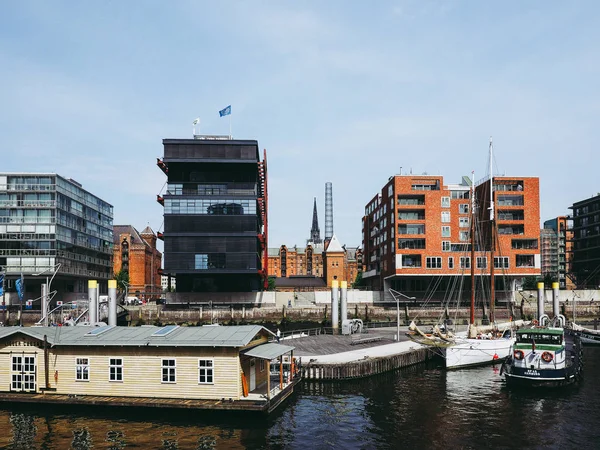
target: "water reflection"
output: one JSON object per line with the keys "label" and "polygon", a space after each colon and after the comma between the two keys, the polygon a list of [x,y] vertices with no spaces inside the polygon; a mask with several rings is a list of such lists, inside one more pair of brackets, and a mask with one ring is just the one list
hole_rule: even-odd
{"label": "water reflection", "polygon": [[22,405],[4,406],[0,413],[0,448],[13,449],[175,449],[295,448],[370,449],[422,448],[427,449],[515,448],[524,449],[597,447],[596,428],[599,420],[600,390],[596,388],[595,379],[600,377],[600,349],[586,349],[586,378],[581,386],[552,390],[508,391],[499,375],[499,366],[447,372],[433,365],[414,367],[363,380],[334,383],[307,381],[300,385],[297,393],[284,407],[268,418],[245,415],[202,413],[194,411],[148,410],[121,408],[26,407]]}

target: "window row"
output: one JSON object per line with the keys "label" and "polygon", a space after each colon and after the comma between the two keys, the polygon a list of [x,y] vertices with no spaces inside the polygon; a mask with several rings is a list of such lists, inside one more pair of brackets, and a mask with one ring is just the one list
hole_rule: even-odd
{"label": "window row", "polygon": [[[214,363],[213,359],[198,359],[198,384],[214,384]],[[177,383],[177,370],[176,359],[171,358],[161,360],[161,366],[160,379],[162,383]],[[109,358],[108,382],[124,382],[124,371],[123,358]],[[75,377],[76,381],[90,381],[91,365],[90,358],[76,358],[76,364]]]}
{"label": "window row", "polygon": [[164,206],[165,214],[185,214],[208,215],[255,215],[257,212],[256,200],[241,200],[233,199],[223,200],[199,199],[181,200],[165,199]]}
{"label": "window row", "polygon": [[[402,255],[402,267],[422,268],[422,260],[421,255]],[[425,267],[428,269],[443,269],[442,257],[425,257]],[[509,257],[494,257],[494,267],[497,269],[509,269]],[[517,267],[529,267],[528,263],[533,265],[533,256],[526,261],[524,258],[530,255],[517,255],[516,264]],[[476,269],[484,269],[488,268],[488,257],[476,257]],[[462,269],[471,269],[471,257],[459,257],[459,267]],[[450,270],[454,268],[454,257],[448,257],[447,262],[447,266]]]}

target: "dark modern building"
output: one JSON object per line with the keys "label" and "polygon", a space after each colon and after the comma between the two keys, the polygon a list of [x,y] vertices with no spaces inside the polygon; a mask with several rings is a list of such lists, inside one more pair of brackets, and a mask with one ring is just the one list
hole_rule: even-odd
{"label": "dark modern building", "polygon": [[[261,162],[257,140],[234,140],[220,136],[195,136],[195,139],[163,139],[164,157],[156,162],[168,177],[166,194],[157,198],[164,207],[164,232],[158,234],[164,241],[164,254],[163,273],[176,277],[177,293],[168,293],[167,302],[174,303],[195,300],[189,293],[214,292],[252,292],[266,289],[268,285],[266,151]],[[197,300],[202,300],[202,295],[197,295]]]}
{"label": "dark modern building", "polygon": [[578,289],[589,288],[597,289],[600,284],[600,193],[599,195],[575,203],[569,208],[573,210],[572,220],[573,224],[572,269],[576,284]]}
{"label": "dark modern building", "polygon": [[[52,173],[0,173],[0,265],[6,272],[7,303],[15,302],[16,297],[14,281],[23,274],[25,283],[24,301],[41,297],[41,284],[51,280],[51,291],[57,291],[54,300],[69,301],[87,298],[88,280],[99,280],[101,292],[107,292],[106,282],[112,275],[113,227],[113,206],[87,191],[77,182]],[[37,309],[40,305],[39,301],[32,306]]]}

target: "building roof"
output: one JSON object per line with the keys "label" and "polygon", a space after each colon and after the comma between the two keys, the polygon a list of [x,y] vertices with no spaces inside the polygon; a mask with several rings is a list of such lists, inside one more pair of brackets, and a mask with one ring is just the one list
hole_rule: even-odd
{"label": "building roof", "polygon": [[[131,236],[131,242],[134,244],[143,244],[149,247],[149,244],[142,238],[140,233],[131,225],[113,225],[113,244],[116,246],[121,244],[120,237],[121,234],[127,234]],[[145,234],[144,232],[141,234]]]}
{"label": "building roof", "polygon": [[268,256],[279,256],[280,248],[268,248]]}
{"label": "building roof", "polygon": [[257,346],[243,352],[247,356],[268,360],[272,360],[278,357],[295,349],[295,347],[288,346],[275,343],[268,343],[261,345]]}
{"label": "building roof", "polygon": [[326,253],[341,252],[343,254],[344,250],[334,233],[331,239],[327,248]]}
{"label": "building roof", "polygon": [[146,346],[157,347],[242,347],[248,345],[263,329],[267,334],[274,335],[267,329],[258,325],[185,327],[170,325],[163,327],[150,326],[132,327],[106,326],[100,327],[79,326],[71,327],[0,327],[0,339],[13,335],[21,333],[36,339],[43,340],[45,335],[50,346],[109,346],[132,347]]}
{"label": "building roof", "polygon": [[150,235],[155,236],[155,234],[154,232],[149,225],[144,228],[144,230],[140,233],[143,235]]}

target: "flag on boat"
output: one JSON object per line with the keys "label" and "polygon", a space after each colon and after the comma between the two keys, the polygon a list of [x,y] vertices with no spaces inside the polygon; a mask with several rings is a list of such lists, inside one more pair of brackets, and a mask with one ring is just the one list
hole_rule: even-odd
{"label": "flag on boat", "polygon": [[3,295],[4,281],[4,273],[0,273],[0,295]]}
{"label": "flag on boat", "polygon": [[535,349],[536,347],[535,342],[535,338],[532,338],[532,353],[535,353]]}
{"label": "flag on boat", "polygon": [[232,114],[231,113],[231,105],[230,105],[225,108],[219,111],[219,113],[220,117],[221,117]]}

